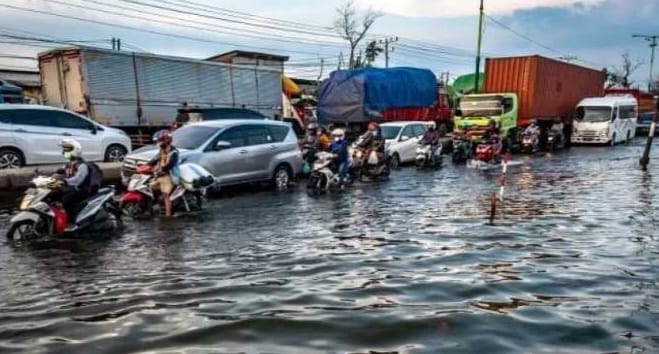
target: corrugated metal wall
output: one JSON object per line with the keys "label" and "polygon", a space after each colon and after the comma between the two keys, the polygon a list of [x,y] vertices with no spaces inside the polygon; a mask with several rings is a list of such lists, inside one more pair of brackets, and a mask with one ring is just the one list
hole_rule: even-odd
{"label": "corrugated metal wall", "polygon": [[526,57],[490,58],[486,59],[484,92],[493,93],[499,93],[512,92],[518,95],[519,101],[518,124],[522,126],[528,125],[530,119],[537,118],[548,118],[567,117],[571,116],[578,102],[585,97],[597,97],[603,94],[605,77],[602,72],[563,62],[538,56],[528,56]]}

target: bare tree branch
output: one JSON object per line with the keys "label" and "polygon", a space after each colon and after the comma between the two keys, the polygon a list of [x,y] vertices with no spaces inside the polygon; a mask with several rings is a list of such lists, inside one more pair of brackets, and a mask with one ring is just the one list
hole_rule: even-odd
{"label": "bare tree branch", "polygon": [[382,14],[371,9],[367,10],[361,19],[358,16],[354,5],[353,0],[349,0],[341,7],[337,8],[337,17],[334,23],[334,27],[338,34],[350,44],[350,52],[349,67],[353,68],[355,64],[355,52],[356,48],[366,35],[369,30],[377,19],[382,16]]}

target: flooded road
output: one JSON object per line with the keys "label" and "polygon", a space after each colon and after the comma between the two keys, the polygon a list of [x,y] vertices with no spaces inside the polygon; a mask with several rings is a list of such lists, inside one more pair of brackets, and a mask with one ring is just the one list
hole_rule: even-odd
{"label": "flooded road", "polygon": [[[419,172],[410,168],[395,172],[389,182],[378,185],[360,185],[341,195],[312,199],[301,189],[278,195],[267,191],[209,201],[203,213],[169,221],[129,222],[123,235],[93,241],[50,240],[21,245],[0,245],[0,352],[122,353],[141,352],[235,353],[390,352],[429,353],[659,353],[659,145],[654,147],[649,174],[637,169],[643,140],[636,140],[633,145],[610,148],[578,148],[552,156],[514,157],[525,164],[510,169],[505,203],[498,209],[497,226],[486,226],[490,193],[497,190],[499,171],[490,174],[449,165],[439,172]],[[6,225],[6,213],[0,219]]]}

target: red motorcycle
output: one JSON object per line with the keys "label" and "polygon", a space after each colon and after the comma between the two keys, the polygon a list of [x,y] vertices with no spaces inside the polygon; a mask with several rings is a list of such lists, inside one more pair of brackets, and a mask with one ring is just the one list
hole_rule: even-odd
{"label": "red motorcycle", "polygon": [[492,138],[478,144],[476,151],[476,159],[483,162],[490,163],[499,163],[501,160],[501,146],[498,139]]}

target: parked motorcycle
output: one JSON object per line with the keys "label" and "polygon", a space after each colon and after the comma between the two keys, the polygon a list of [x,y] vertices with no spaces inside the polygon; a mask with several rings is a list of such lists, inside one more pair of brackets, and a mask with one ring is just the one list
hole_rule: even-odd
{"label": "parked motorcycle", "polygon": [[[326,152],[320,152],[316,154],[316,159],[312,168],[307,185],[307,188],[310,194],[314,195],[318,195],[338,190],[341,188],[341,182],[339,176],[333,168],[334,158],[333,154]],[[344,181],[347,185],[350,181]],[[351,179],[348,175],[346,178]]]}
{"label": "parked motorcycle", "polygon": [[[214,180],[211,174],[202,167],[198,165],[190,163],[185,163],[180,166],[181,174],[181,183],[176,185],[170,196],[172,204],[172,208],[174,212],[188,212],[201,210],[202,206],[202,199],[207,188],[213,184]],[[154,213],[153,206],[157,203],[156,196],[153,192],[150,185],[157,178],[156,174],[151,166],[144,164],[138,166],[136,172],[131,177],[128,183],[126,192],[121,195],[120,200],[120,206],[122,211],[127,215],[135,219],[146,218],[152,217]]]}
{"label": "parked motorcycle", "polygon": [[417,169],[430,168],[437,169],[441,167],[442,161],[442,144],[438,144],[433,153],[433,145],[426,145],[420,144],[417,148],[415,161]]}
{"label": "parked motorcycle", "polygon": [[38,176],[33,179],[31,183],[35,187],[27,189],[19,208],[20,212],[9,221],[9,229],[6,236],[10,240],[20,239],[25,240],[46,236],[50,236],[82,232],[109,232],[117,230],[122,226],[121,212],[113,200],[114,188],[102,188],[95,195],[80,203],[80,210],[73,221],[69,217],[58,199],[61,194],[56,184],[58,179],[52,177]]}

